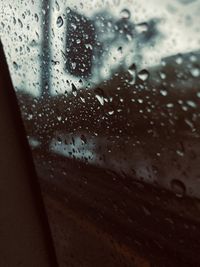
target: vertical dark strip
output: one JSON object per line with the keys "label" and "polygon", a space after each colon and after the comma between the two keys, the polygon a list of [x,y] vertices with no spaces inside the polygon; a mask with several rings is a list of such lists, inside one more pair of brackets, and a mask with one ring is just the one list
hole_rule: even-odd
{"label": "vertical dark strip", "polygon": [[51,0],[42,0],[42,19],[41,23],[42,31],[42,37],[41,56],[41,95],[44,99],[49,97],[51,92],[51,85],[50,72],[51,52],[50,38],[51,24]]}
{"label": "vertical dark strip", "polygon": [[49,226],[34,165],[29,145],[27,140],[16,97],[1,43],[0,44],[0,149],[0,239],[0,266],[22,266],[20,267],[32,266],[53,267],[57,266],[57,262]]}

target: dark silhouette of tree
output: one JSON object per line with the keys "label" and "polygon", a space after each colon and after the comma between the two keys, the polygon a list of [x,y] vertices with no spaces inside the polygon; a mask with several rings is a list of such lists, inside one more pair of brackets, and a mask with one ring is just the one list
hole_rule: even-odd
{"label": "dark silhouette of tree", "polygon": [[79,76],[83,78],[86,78],[91,75],[92,67],[92,62],[93,52],[92,48],[95,43],[95,27],[94,22],[86,17],[75,12],[68,8],[67,15],[67,24],[66,47],[66,65],[67,71],[71,74],[75,76]]}
{"label": "dark silhouette of tree", "polygon": [[[66,68],[69,73],[75,76],[86,78],[92,76],[94,70],[96,70],[96,74],[103,66],[104,62],[113,46],[121,42],[125,44],[129,42],[133,44],[136,43],[136,48],[135,55],[141,55],[142,48],[153,43],[160,35],[157,25],[158,25],[159,21],[158,19],[152,19],[146,22],[136,24],[128,18],[121,18],[119,19],[115,17],[110,13],[104,10],[95,14],[91,19],[70,9],[68,9],[67,14],[66,50],[64,54],[66,62]],[[145,24],[145,31],[137,32],[137,27],[143,27]]]}

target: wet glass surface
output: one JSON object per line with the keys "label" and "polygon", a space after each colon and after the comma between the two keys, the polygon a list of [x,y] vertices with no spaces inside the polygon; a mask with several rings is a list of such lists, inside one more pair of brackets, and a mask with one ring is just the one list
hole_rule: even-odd
{"label": "wet glass surface", "polygon": [[200,108],[200,36],[200,1],[175,0],[167,1],[121,0],[83,1],[37,1],[23,2],[1,1],[0,36],[4,46],[12,78],[16,91],[37,171],[39,176],[61,266],[198,266],[200,262],[198,251],[200,247],[199,239],[200,157]]}

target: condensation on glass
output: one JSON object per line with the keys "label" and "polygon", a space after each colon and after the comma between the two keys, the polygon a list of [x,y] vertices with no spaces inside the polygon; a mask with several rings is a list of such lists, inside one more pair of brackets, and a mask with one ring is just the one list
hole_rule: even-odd
{"label": "condensation on glass", "polygon": [[[197,252],[200,247],[198,225],[200,218],[199,204],[200,192],[200,58],[200,0],[176,0],[112,0],[78,1],[72,0],[14,1],[1,1],[0,36],[4,46],[11,74],[16,91],[38,174],[41,181],[58,250],[58,255],[63,266],[68,266],[66,262],[73,262],[75,266],[181,266],[200,265],[200,259]],[[90,254],[86,248],[82,256],[76,231],[83,237],[82,246],[87,243],[94,253]],[[62,216],[56,214],[57,210],[61,210]],[[65,219],[69,224],[69,231],[65,223]]]}

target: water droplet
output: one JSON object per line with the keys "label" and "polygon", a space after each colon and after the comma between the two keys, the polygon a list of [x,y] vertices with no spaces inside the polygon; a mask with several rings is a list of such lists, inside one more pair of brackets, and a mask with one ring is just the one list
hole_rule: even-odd
{"label": "water droplet", "polygon": [[161,91],[160,89],[160,94],[163,96],[167,96],[167,94],[168,94],[166,90],[162,89]]}
{"label": "water droplet", "polygon": [[191,73],[194,78],[195,76],[195,78],[200,76],[200,72],[199,68],[193,68],[192,70],[191,68]]}
{"label": "water droplet", "polygon": [[55,5],[56,3],[56,10],[59,11],[60,9],[60,7],[57,1],[56,1]]}
{"label": "water droplet", "polygon": [[76,98],[77,94],[77,90],[76,86],[72,83],[72,93]]}
{"label": "water droplet", "polygon": [[85,98],[83,94],[80,94],[80,98],[83,103],[86,103]]}
{"label": "water droplet", "polygon": [[196,62],[197,61],[197,57],[195,55],[191,55],[190,58],[191,63],[192,62]]}
{"label": "water droplet", "polygon": [[129,10],[127,9],[123,9],[120,13],[122,19],[129,19],[131,16],[131,14]]}
{"label": "water droplet", "polygon": [[39,18],[38,14],[35,13],[34,17],[35,17],[36,22],[40,21],[39,20]]}
{"label": "water droplet", "polygon": [[129,74],[130,72],[131,78],[130,84],[135,84],[136,76],[136,65],[133,63],[128,69]]}
{"label": "water droplet", "polygon": [[104,92],[101,88],[97,88],[96,90],[95,88],[95,96],[99,102],[103,107],[104,103]]}
{"label": "water droplet", "polygon": [[59,115],[57,118],[58,121],[61,121],[62,119],[61,115],[60,117]]}
{"label": "water droplet", "polygon": [[19,66],[14,60],[13,65],[16,71],[17,70],[19,69]]}
{"label": "water droplet", "polygon": [[91,44],[85,44],[86,49],[91,50],[93,50],[93,48]]}
{"label": "water droplet", "polygon": [[160,72],[160,78],[164,80],[165,78],[166,80],[166,74],[164,72]]}
{"label": "water droplet", "polygon": [[33,39],[30,43],[30,46],[34,47],[37,46],[37,42]]}
{"label": "water droplet", "polygon": [[108,112],[109,115],[113,115],[114,114],[114,110],[112,110]]}
{"label": "water droplet", "polygon": [[173,192],[174,192],[177,197],[182,197],[184,196],[186,192],[186,188],[183,182],[177,179],[173,179],[171,182],[171,188]]}
{"label": "water droplet", "polygon": [[119,46],[117,50],[121,52],[122,54],[123,50],[122,46]]}
{"label": "water droplet", "polygon": [[143,33],[148,31],[148,27],[149,28],[147,23],[139,23],[141,24],[137,24],[135,28],[138,34],[139,33]]}
{"label": "water droplet", "polygon": [[186,101],[187,105],[193,108],[197,108],[197,107],[196,103],[190,100]]}
{"label": "water droplet", "polygon": [[81,137],[80,137],[82,141],[83,144],[86,144],[87,143],[87,139],[86,139],[85,135],[81,135]]}
{"label": "water droplet", "polygon": [[176,150],[177,155],[180,155],[178,156],[183,157],[184,156],[184,152],[180,150]]}
{"label": "water droplet", "polygon": [[200,92],[196,92],[198,93],[196,94],[199,99],[200,97]]}
{"label": "water droplet", "polygon": [[165,59],[161,59],[161,64],[162,66],[166,66],[167,64]]}
{"label": "water droplet", "polygon": [[143,81],[146,81],[149,77],[149,72],[148,71],[144,69],[145,70],[141,70],[138,74],[138,78]]}
{"label": "water droplet", "polygon": [[73,70],[74,69],[76,68],[76,62],[72,62],[71,65]]}
{"label": "water droplet", "polygon": [[62,144],[62,139],[59,135],[57,138],[58,143],[61,144]]}
{"label": "water droplet", "polygon": [[131,42],[133,37],[129,34],[126,34],[126,37],[129,42]]}
{"label": "water droplet", "polygon": [[28,120],[32,120],[33,118],[33,114],[28,114],[27,119]]}
{"label": "water droplet", "polygon": [[174,104],[173,103],[170,103],[166,104],[166,107],[169,108],[173,108],[174,106]]}
{"label": "water droplet", "polygon": [[143,103],[143,99],[138,99],[138,103],[142,104]]}
{"label": "water droplet", "polygon": [[57,19],[56,23],[59,28],[62,27],[64,22],[63,23],[63,19],[60,15]]}
{"label": "water droplet", "polygon": [[77,27],[74,23],[71,23],[71,26],[75,31]]}
{"label": "water droplet", "polygon": [[60,62],[55,60],[51,60],[53,66],[54,65],[59,65]]}
{"label": "water droplet", "polygon": [[18,22],[21,28],[23,28],[23,24],[21,20],[19,19],[18,18]]}
{"label": "water droplet", "polygon": [[179,63],[179,65],[183,63],[183,59],[181,55],[180,55],[175,59],[177,60],[175,60],[178,65]]}
{"label": "water droplet", "polygon": [[184,120],[185,122],[191,129],[193,132],[195,130],[193,122],[189,121],[191,120],[186,119]]}

